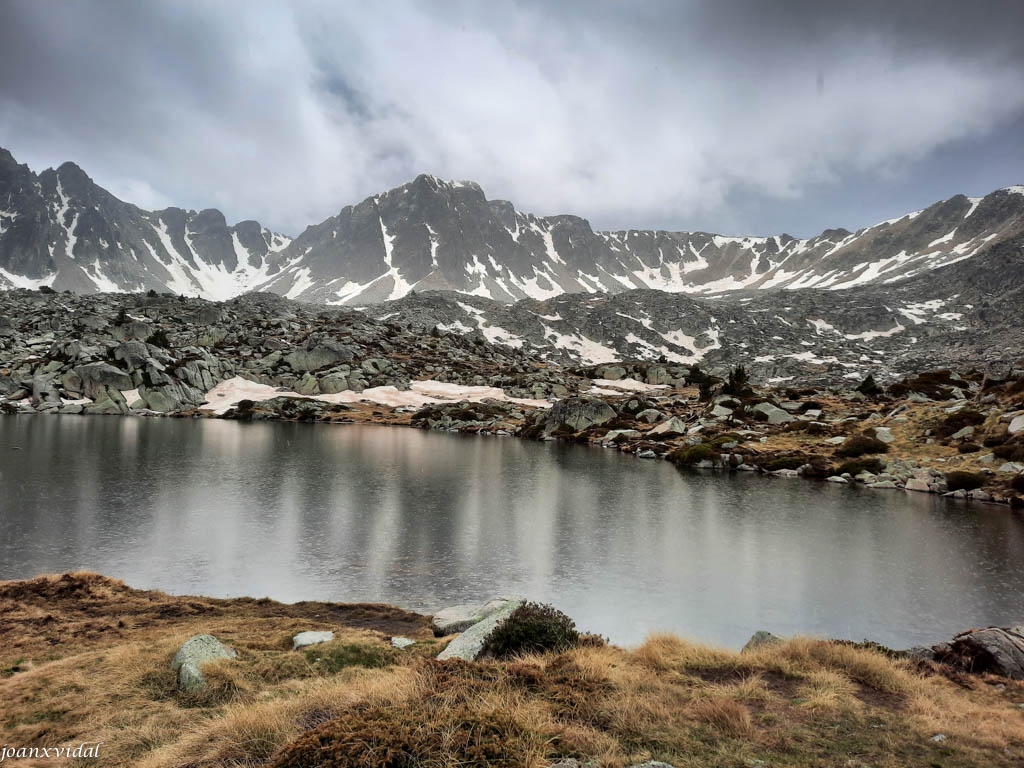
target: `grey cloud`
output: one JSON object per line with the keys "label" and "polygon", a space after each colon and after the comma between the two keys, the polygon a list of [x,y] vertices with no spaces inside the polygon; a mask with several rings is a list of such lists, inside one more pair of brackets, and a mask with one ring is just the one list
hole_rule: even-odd
{"label": "grey cloud", "polygon": [[[1024,54],[1015,37],[1024,26],[1024,3],[954,3],[943,0],[830,4],[807,0],[670,2],[459,2],[366,4],[243,2],[80,2],[58,5],[12,0],[0,6],[0,143],[37,168],[73,159],[115,193],[144,205],[220,206],[230,219],[255,218],[291,234],[348,204],[424,172],[479,181],[488,193],[541,213],[572,212],[590,217],[596,225],[812,232],[868,213],[850,201],[875,185],[907,190],[891,202],[962,192],[953,165],[945,179],[940,166],[949,147],[986,156],[993,183],[1006,171],[983,150],[1024,116]],[[827,188],[829,208],[803,203]],[[778,225],[763,221],[758,209],[772,209]]]}

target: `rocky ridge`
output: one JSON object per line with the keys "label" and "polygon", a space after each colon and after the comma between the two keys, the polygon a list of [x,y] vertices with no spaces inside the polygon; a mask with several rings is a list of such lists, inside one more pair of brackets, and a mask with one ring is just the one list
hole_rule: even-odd
{"label": "rocky ridge", "polygon": [[1024,187],[1010,187],[976,199],[959,195],[919,211],[854,232],[834,228],[806,240],[783,234],[767,237],[729,237],[710,233],[639,230],[596,232],[585,219],[570,215],[542,216],[521,212],[509,201],[488,200],[478,184],[421,175],[409,183],[341,209],[338,214],[308,228],[292,240],[249,220],[229,227],[220,211],[144,210],[115,198],[72,162],[36,174],[0,148],[0,287],[50,287],[81,292],[157,290],[224,300],[256,288],[311,302],[363,306],[429,290],[451,290],[508,304],[521,299],[547,300],[562,294],[587,293],[613,294],[636,289],[656,289],[672,293],[711,294],[751,289],[826,289],[833,292],[870,285],[892,285],[951,264],[969,263],[1007,243],[1018,243],[1024,230]]}

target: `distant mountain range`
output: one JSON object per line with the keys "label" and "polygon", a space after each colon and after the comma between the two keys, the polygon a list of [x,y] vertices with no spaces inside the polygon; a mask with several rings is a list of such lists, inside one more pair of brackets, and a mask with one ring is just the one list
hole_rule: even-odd
{"label": "distant mountain range", "polygon": [[426,176],[353,205],[291,239],[250,220],[229,226],[220,211],[144,210],[111,195],[72,162],[36,174],[0,148],[0,288],[48,286],[80,292],[157,290],[221,300],[258,289],[309,302],[366,306],[429,290],[448,290],[505,303],[583,293],[617,294],[636,289],[703,295],[771,288],[838,290],[895,284],[985,255],[1024,237],[1024,187],[1009,187],[977,199],[959,195],[916,212],[854,232],[837,229],[806,240],[788,236],[730,237],[706,233],[638,230],[596,233],[585,219],[569,215],[542,217],[518,211],[510,202],[487,199],[479,185]]}

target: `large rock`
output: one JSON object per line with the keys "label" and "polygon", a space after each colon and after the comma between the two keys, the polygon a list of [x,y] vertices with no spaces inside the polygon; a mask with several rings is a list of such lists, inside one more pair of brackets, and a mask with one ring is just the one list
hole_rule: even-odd
{"label": "large rock", "polygon": [[606,423],[615,418],[617,414],[613,408],[600,399],[587,397],[572,397],[558,401],[552,406],[545,422],[544,434],[549,435],[560,428],[568,428],[575,432]]}
{"label": "large rock", "polygon": [[295,372],[305,372],[314,371],[343,362],[348,362],[354,359],[354,353],[350,348],[334,341],[324,341],[302,349],[296,350],[285,356],[284,360]]}
{"label": "large rock", "polygon": [[519,604],[523,602],[520,598],[512,597],[496,597],[483,604],[463,604],[449,607],[441,610],[434,614],[431,623],[435,636],[443,636],[460,632],[485,619],[497,611],[514,602]]}
{"label": "large rock", "polygon": [[175,656],[172,662],[172,669],[177,675],[177,682],[179,690],[186,691],[202,690],[207,685],[202,673],[202,666],[215,660],[237,658],[237,651],[223,644],[213,636],[208,634],[201,634],[192,637],[184,643]]}
{"label": "large rock", "polygon": [[1011,434],[1015,434],[1024,430],[1024,415],[1021,415],[1014,418],[1010,423],[1007,431]]}
{"label": "large rock", "polygon": [[1024,626],[1016,626],[1008,629],[992,627],[967,631],[954,637],[949,649],[941,659],[976,673],[990,673],[1014,679],[1024,680]]}
{"label": "large rock", "polygon": [[487,640],[497,627],[526,601],[520,599],[509,601],[482,620],[467,628],[456,638],[437,656],[438,660],[458,659],[473,661],[480,658]]}
{"label": "large rock", "polygon": [[768,402],[762,402],[753,407],[752,411],[756,414],[762,414],[767,422],[772,425],[783,424],[794,420],[794,417],[786,411]]}
{"label": "large rock", "polygon": [[95,362],[75,367],[74,371],[81,383],[83,395],[96,401],[106,387],[110,387],[119,390],[128,390],[134,388],[134,384],[130,376],[125,372],[105,362]]}

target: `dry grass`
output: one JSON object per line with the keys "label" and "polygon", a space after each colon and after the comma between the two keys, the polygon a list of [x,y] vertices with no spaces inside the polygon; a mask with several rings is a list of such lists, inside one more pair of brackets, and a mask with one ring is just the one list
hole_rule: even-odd
{"label": "dry grass", "polygon": [[[501,663],[435,662],[438,646],[422,623],[406,614],[335,606],[301,607],[251,601],[234,604],[137,592],[99,577],[83,575],[22,585],[0,584],[1,668],[19,667],[0,681],[0,742],[37,746],[103,739],[103,765],[154,768],[220,766],[336,767],[493,765],[541,768],[559,757],[574,757],[612,768],[655,758],[679,767],[773,765],[800,766],[1011,766],[1024,764],[1024,712],[1013,705],[1024,700],[1024,684],[1009,682],[1004,692],[977,677],[957,681],[861,647],[800,638],[741,654],[657,634],[634,651],[596,645]],[[239,658],[206,667],[210,688],[204,695],[188,697],[175,691],[169,661],[184,638],[208,630],[239,650]],[[338,639],[307,653],[290,651],[287,640],[296,630],[331,627]],[[394,653],[388,647],[388,621],[421,640],[410,652]],[[40,622],[38,593],[48,595],[51,619]],[[116,626],[126,624],[115,632],[85,632],[84,624]],[[78,595],[63,610],[54,590]],[[948,737],[940,744],[929,738],[940,731]],[[67,635],[69,625],[84,631]]]}

